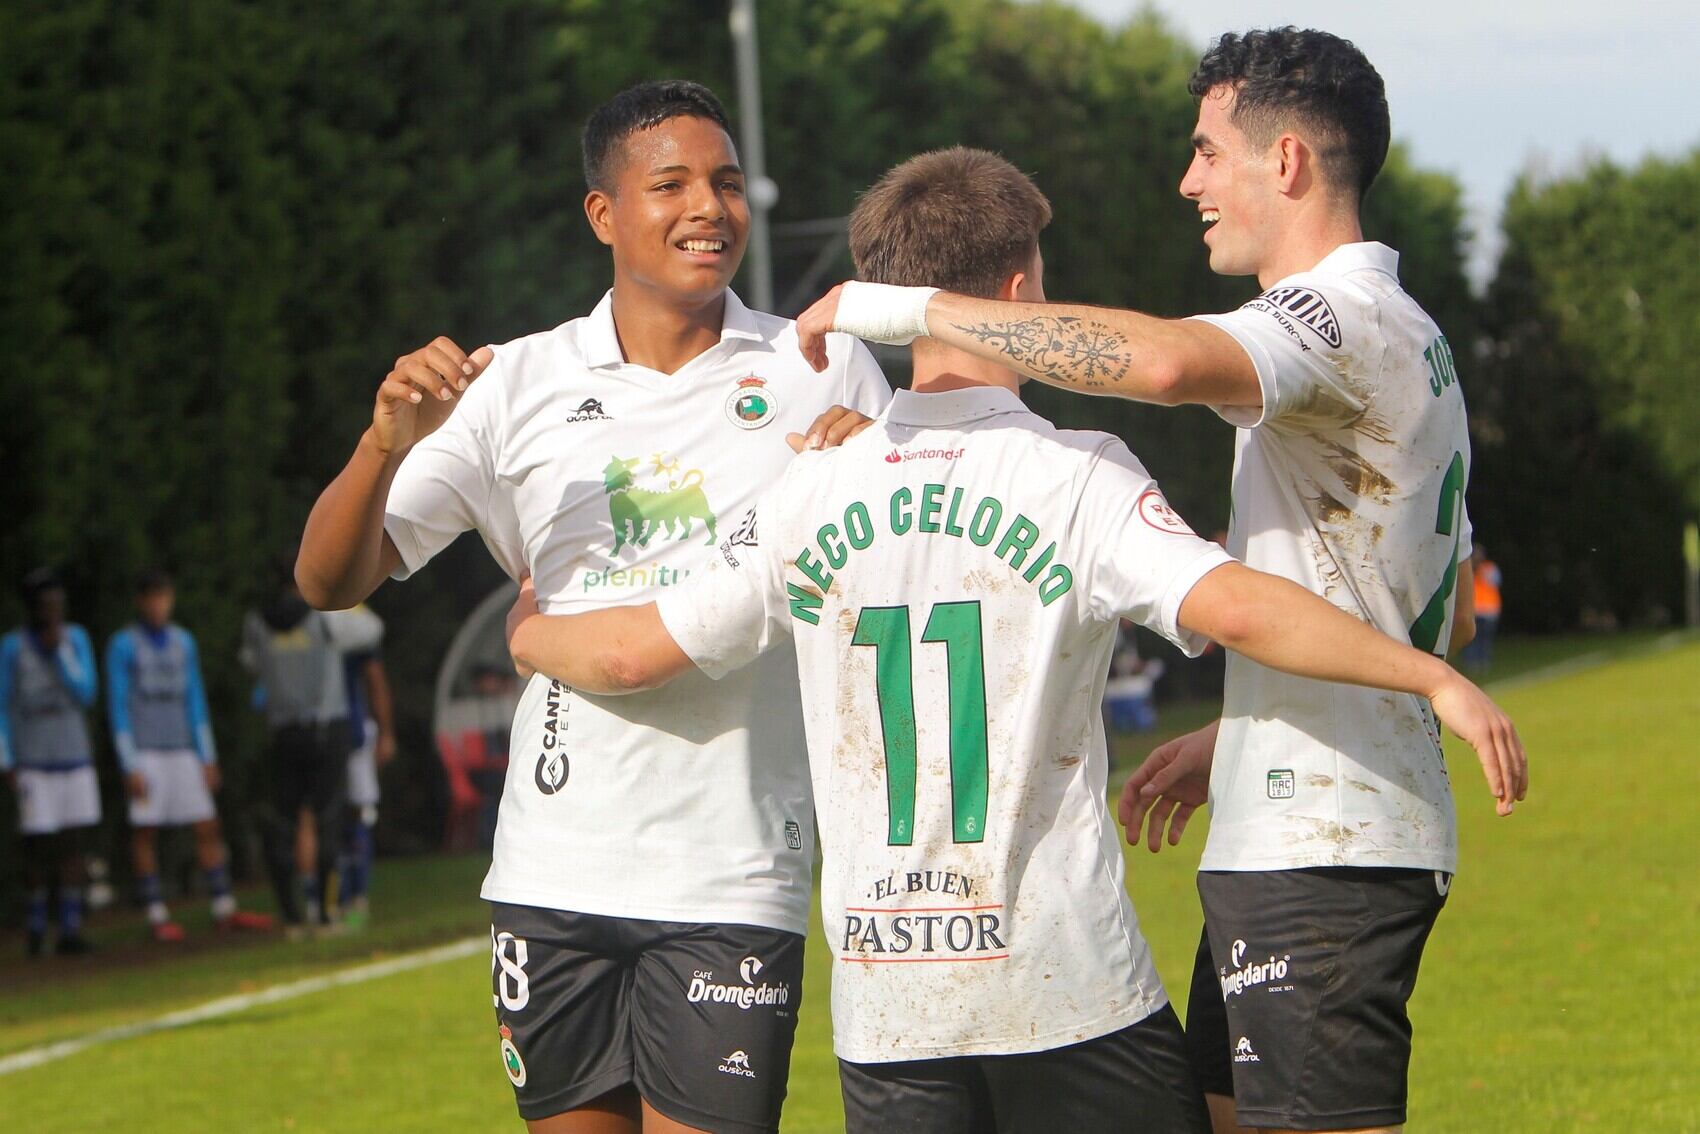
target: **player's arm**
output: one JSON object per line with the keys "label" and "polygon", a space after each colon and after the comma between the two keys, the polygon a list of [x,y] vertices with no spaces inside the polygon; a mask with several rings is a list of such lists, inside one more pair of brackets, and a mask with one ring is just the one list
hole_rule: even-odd
{"label": "player's arm", "polygon": [[662,621],[656,603],[617,607],[573,615],[544,615],[539,612],[530,578],[525,579],[507,620],[508,644],[517,670],[524,676],[539,672],[582,691],[599,694],[626,694],[660,687],[694,667],[692,661],[676,643]]}
{"label": "player's arm", "polygon": [[0,771],[15,781],[15,763],[12,751],[12,740],[10,714],[14,674],[21,634],[13,633],[0,638]]}
{"label": "player's arm", "polygon": [[55,654],[55,662],[60,679],[78,703],[84,708],[92,707],[97,699],[98,682],[94,651],[86,632],[79,626],[67,626],[64,638]]}
{"label": "player's arm", "polygon": [[113,635],[108,644],[105,657],[108,684],[107,691],[108,720],[117,760],[122,771],[127,775],[136,769],[136,752],[129,712],[130,685],[130,672],[133,655],[133,640],[128,630],[121,630]]}
{"label": "player's arm", "polygon": [[839,285],[798,317],[799,346],[817,371],[827,366],[825,333],[837,330],[876,342],[904,343],[923,335],[1051,384],[1090,394],[1117,396],[1166,405],[1201,403],[1219,406],[1262,406],[1263,394],[1254,364],[1244,349],[1227,333],[1202,321],[1159,319],[1131,311],[1079,305],[1000,301],[918,288],[856,283]]}
{"label": "player's arm", "polygon": [[217,762],[217,753],[204,686],[197,644],[193,636],[184,631],[187,666],[187,682],[185,706],[197,756],[204,766],[214,766]]}
{"label": "player's arm", "polygon": [[1469,644],[1476,636],[1473,565],[1468,557],[1458,564],[1456,578],[1454,614],[1448,649],[1449,655]]}
{"label": "player's arm", "polygon": [[1303,677],[1375,687],[1429,698],[1438,717],[1476,750],[1502,816],[1527,792],[1527,757],[1512,722],[1485,693],[1437,657],[1398,642],[1291,582],[1232,562],[1210,571],[1193,586],[1179,608],[1177,620],[1184,629],[1201,633],[1263,665]]}
{"label": "player's arm", "polygon": [[372,717],[377,727],[375,758],[380,765],[386,763],[394,756],[396,748],[393,703],[390,685],[381,657],[374,652],[361,664],[361,678]]}
{"label": "player's arm", "polygon": [[304,530],[294,575],[305,599],[319,609],[346,609],[362,601],[402,564],[400,552],[385,531],[385,506],[394,477],[409,449],[440,426],[453,411],[458,397],[489,365],[494,353],[486,346],[468,355],[444,336],[397,360],[377,391],[372,422],[361,438],[347,464],[316,501]]}

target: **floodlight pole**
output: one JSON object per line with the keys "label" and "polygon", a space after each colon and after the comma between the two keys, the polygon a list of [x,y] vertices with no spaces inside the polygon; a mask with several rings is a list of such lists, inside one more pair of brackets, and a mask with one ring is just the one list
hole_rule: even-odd
{"label": "floodlight pole", "polygon": [[748,250],[752,291],[752,306],[761,311],[771,311],[773,306],[772,264],[767,215],[778,198],[777,186],[766,176],[765,164],[754,0],[732,0],[729,19],[735,54],[742,139],[741,161],[746,177],[751,216]]}

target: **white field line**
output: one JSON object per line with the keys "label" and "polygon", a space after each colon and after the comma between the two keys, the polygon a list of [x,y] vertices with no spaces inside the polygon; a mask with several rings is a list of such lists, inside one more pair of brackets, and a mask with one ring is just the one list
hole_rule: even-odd
{"label": "white field line", "polygon": [[488,952],[491,944],[487,936],[475,936],[444,945],[255,991],[224,997],[193,1007],[135,1023],[107,1028],[63,1041],[31,1049],[0,1058],[0,1076],[35,1067],[64,1058],[94,1046],[188,1026],[257,1007],[377,979],[443,962]]}

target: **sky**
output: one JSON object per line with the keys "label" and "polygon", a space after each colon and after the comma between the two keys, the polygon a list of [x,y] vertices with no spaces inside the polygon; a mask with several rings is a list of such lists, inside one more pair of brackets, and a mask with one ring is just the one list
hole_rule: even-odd
{"label": "sky", "polygon": [[1470,275],[1480,285],[1491,275],[1499,248],[1496,223],[1505,194],[1524,168],[1563,173],[1595,155],[1630,164],[1652,154],[1675,157],[1700,145],[1700,0],[1621,0],[1617,4],[1570,0],[1433,0],[1398,4],[1361,0],[1071,0],[1106,24],[1121,24],[1149,5],[1176,31],[1201,47],[1220,32],[1289,23],[1332,31],[1356,42],[1380,72],[1387,86],[1394,138],[1408,143],[1418,166],[1453,173],[1463,184],[1470,226],[1478,234],[1471,248]]}

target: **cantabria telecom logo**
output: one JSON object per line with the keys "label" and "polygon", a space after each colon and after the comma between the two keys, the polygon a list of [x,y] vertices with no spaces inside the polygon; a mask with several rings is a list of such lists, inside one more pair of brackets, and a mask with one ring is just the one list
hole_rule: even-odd
{"label": "cantabria telecom logo", "polygon": [[1264,961],[1242,964],[1248,945],[1242,940],[1235,939],[1231,949],[1229,966],[1219,970],[1219,978],[1224,997],[1240,994],[1249,988],[1269,984],[1268,992],[1290,992],[1293,986],[1285,983],[1276,984],[1271,982],[1285,982],[1289,972],[1291,957],[1288,953],[1278,958],[1272,954]]}

